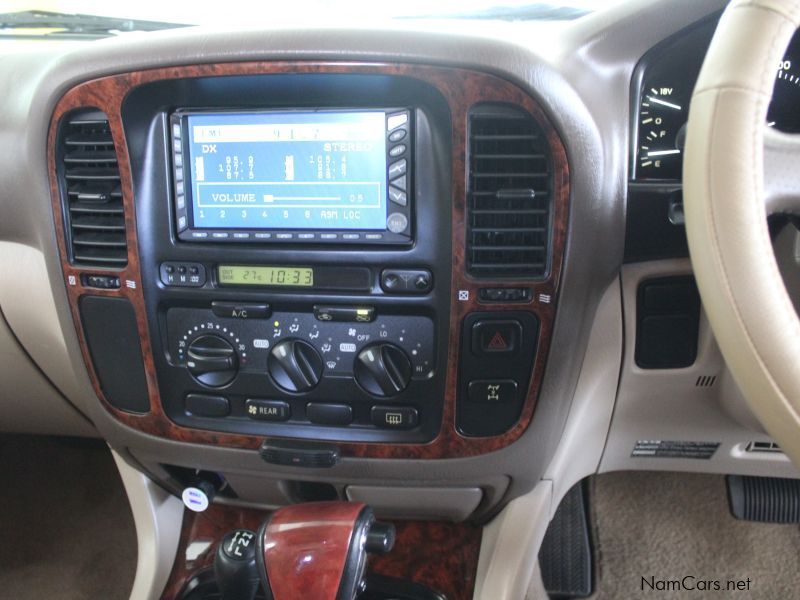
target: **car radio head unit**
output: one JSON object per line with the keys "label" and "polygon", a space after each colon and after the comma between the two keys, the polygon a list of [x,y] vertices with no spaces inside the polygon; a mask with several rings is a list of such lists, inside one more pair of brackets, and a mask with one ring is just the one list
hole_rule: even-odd
{"label": "car radio head unit", "polygon": [[407,244],[412,238],[413,187],[412,183],[413,149],[411,111],[406,108],[382,109],[234,111],[176,111],[170,116],[173,163],[175,221],[179,240],[188,241],[282,243]]}

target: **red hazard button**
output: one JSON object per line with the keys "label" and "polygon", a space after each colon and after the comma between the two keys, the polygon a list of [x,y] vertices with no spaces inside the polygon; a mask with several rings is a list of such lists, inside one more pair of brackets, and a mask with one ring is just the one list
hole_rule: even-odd
{"label": "red hazard button", "polygon": [[474,324],[472,330],[472,352],[477,355],[513,354],[518,350],[522,333],[522,326],[518,320],[481,320]]}

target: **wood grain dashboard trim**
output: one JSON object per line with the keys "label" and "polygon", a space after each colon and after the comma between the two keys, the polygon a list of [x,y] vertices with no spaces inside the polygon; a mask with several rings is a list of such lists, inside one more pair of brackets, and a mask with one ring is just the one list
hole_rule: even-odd
{"label": "wood grain dashboard trim", "polygon": [[[452,523],[428,521],[394,521],[397,533],[394,549],[389,554],[369,557],[368,572],[416,582],[444,594],[448,600],[468,600],[472,598],[476,579],[482,532],[482,527],[469,523]],[[176,600],[191,577],[201,571],[212,567],[217,544],[229,532],[239,528],[257,531],[270,513],[266,511],[222,505],[214,503],[204,513],[185,512],[175,561],[161,600]],[[194,548],[206,548],[198,555],[187,558],[187,549],[194,544]]]}
{"label": "wood grain dashboard trim", "polygon": [[[247,62],[170,67],[119,74],[88,81],[68,90],[57,104],[50,122],[47,156],[58,246],[68,298],[81,349],[93,386],[104,407],[119,421],[140,431],[172,440],[234,448],[257,449],[265,439],[261,436],[239,435],[188,428],[172,423],[162,408],[143,296],[130,161],[121,115],[123,99],[137,86],[154,81],[179,78],[288,73],[324,73],[393,75],[421,80],[438,89],[449,105],[452,122],[452,233],[453,265],[446,387],[441,431],[433,441],[425,444],[338,443],[344,457],[427,459],[472,456],[499,450],[520,438],[531,422],[544,373],[555,317],[557,296],[565,246],[569,204],[569,171],[564,145],[539,104],[518,86],[495,75],[463,69],[411,64],[392,64],[321,62]],[[465,256],[466,218],[466,158],[468,112],[474,104],[494,102],[516,105],[531,114],[544,132],[551,151],[554,172],[551,264],[547,279],[532,281],[518,280],[510,281],[475,280],[466,273]],[[56,162],[57,132],[63,116],[77,108],[95,108],[104,111],[108,117],[120,171],[128,248],[128,264],[119,274],[123,284],[119,290],[101,290],[81,287],[81,273],[103,273],[104,269],[75,267],[69,263]],[[489,309],[495,312],[528,310],[540,320],[540,335],[530,383],[519,420],[507,433],[492,437],[464,437],[456,430],[455,419],[461,322],[467,313]],[[142,347],[151,411],[140,416],[115,409],[105,398],[91,362],[78,309],[79,298],[86,294],[128,298],[134,306]],[[480,304],[477,299],[479,287],[498,287],[530,286],[534,296],[529,304]],[[459,301],[459,291],[469,291],[469,301]],[[539,301],[540,295],[550,302]]]}

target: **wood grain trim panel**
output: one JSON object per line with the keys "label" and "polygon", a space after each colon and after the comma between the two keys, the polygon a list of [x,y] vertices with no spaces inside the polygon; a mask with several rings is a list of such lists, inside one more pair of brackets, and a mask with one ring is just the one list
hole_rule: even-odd
{"label": "wood grain trim panel", "polygon": [[[397,538],[393,550],[387,555],[369,557],[368,572],[414,581],[444,594],[448,600],[471,600],[474,590],[482,531],[481,527],[473,524],[424,521],[396,521]],[[212,567],[217,545],[228,532],[240,528],[257,530],[270,514],[266,511],[213,504],[202,514],[185,510],[180,539],[175,561],[168,582],[162,595],[162,600],[176,600],[189,579],[199,571]],[[188,561],[186,550],[194,543],[207,548],[199,555]]]}
{"label": "wood grain trim panel", "polygon": [[[435,459],[478,455],[501,449],[519,439],[531,422],[547,359],[553,327],[567,230],[569,201],[569,172],[564,145],[542,109],[534,99],[513,83],[490,74],[462,69],[408,64],[286,62],[247,62],[173,67],[133,72],[88,81],[69,90],[57,104],[50,124],[47,156],[58,246],[71,310],[84,359],[95,391],[106,409],[120,421],[143,432],[174,440],[235,448],[257,449],[266,438],[193,429],[176,425],[164,413],[160,399],[143,297],[130,162],[121,116],[122,100],[136,86],[158,80],[193,77],[288,73],[348,73],[394,75],[421,80],[437,88],[449,104],[452,120],[452,225],[453,269],[451,289],[451,310],[445,398],[441,431],[434,440],[426,444],[339,443],[343,456],[418,459]],[[533,116],[545,134],[551,151],[554,171],[551,265],[547,279],[534,281],[475,281],[465,271],[467,118],[470,106],[486,102],[497,102],[519,106]],[[80,273],[103,273],[102,269],[79,268],[69,264],[55,158],[58,126],[64,116],[72,110],[83,107],[98,108],[107,114],[118,156],[128,245],[128,265],[120,274],[123,284],[120,290],[84,289],[80,283]],[[470,312],[488,309],[493,311],[526,310],[536,315],[541,323],[538,349],[521,415],[516,425],[502,435],[482,438],[466,437],[459,434],[455,426],[460,331],[463,317]],[[82,329],[78,307],[79,297],[89,293],[103,296],[126,297],[133,303],[141,339],[151,410],[146,415],[136,415],[117,410],[105,399],[94,371]],[[528,304],[480,304],[477,300],[478,288],[487,286],[498,287],[525,286],[533,289],[533,300]],[[469,301],[458,301],[458,290],[469,291]],[[551,297],[550,303],[538,302],[539,294]]]}

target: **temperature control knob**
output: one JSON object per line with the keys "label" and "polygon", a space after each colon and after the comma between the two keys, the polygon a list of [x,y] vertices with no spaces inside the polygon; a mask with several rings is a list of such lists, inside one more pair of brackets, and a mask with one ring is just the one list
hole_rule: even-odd
{"label": "temperature control knob", "polygon": [[279,342],[271,351],[268,360],[268,371],[279,387],[291,392],[305,392],[311,390],[319,383],[323,369],[323,362],[321,356],[312,345],[302,340],[290,339]]}
{"label": "temperature control knob", "polygon": [[376,396],[386,397],[395,395],[401,392],[408,386],[412,373],[412,365],[404,351],[395,345],[387,343],[368,345],[357,355],[354,370],[354,374],[357,381],[366,391]]}
{"label": "temperature control knob", "polygon": [[223,387],[232,381],[238,372],[238,358],[234,347],[226,340],[219,335],[207,334],[199,337],[192,341],[187,350],[187,366],[190,372],[197,381],[209,387]]}

